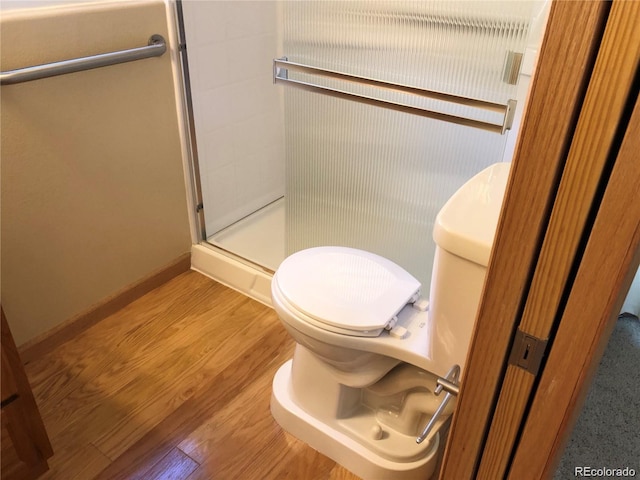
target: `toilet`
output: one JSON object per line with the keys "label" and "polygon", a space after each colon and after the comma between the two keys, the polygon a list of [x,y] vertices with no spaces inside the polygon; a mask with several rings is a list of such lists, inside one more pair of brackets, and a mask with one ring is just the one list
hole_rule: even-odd
{"label": "toilet", "polygon": [[271,414],[283,429],[366,480],[430,479],[441,455],[459,384],[464,378],[464,367],[511,163],[499,163],[486,168],[462,186],[448,201],[438,214],[433,231],[436,247],[429,296],[422,292],[420,282],[404,269],[388,259],[367,251],[337,246],[314,247],[294,253],[282,262],[272,279],[272,299],[274,308],[287,331],[296,342],[293,358],[280,367],[272,382]]}

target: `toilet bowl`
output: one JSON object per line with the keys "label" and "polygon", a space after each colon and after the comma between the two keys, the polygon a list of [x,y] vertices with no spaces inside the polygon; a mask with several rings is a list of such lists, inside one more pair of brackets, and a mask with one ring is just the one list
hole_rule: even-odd
{"label": "toilet bowl", "polygon": [[421,284],[407,271],[384,257],[358,249],[336,246],[315,247],[294,253],[281,264],[271,281],[273,306],[286,329],[296,342],[294,356],[278,370],[273,382],[271,410],[276,421],[287,431],[366,480],[430,478],[443,448],[443,440],[454,405],[452,387],[443,393],[437,379],[458,380],[464,365],[509,171],[509,163],[500,163],[483,170],[459,189],[439,212],[434,226],[435,254],[431,288],[428,299],[420,290]]}

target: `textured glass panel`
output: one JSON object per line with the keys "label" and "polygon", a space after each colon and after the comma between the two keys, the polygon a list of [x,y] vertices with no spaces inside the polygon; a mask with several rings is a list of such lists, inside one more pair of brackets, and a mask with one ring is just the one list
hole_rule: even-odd
{"label": "textured glass panel", "polygon": [[[506,136],[285,87],[287,253],[318,245],[337,245],[361,248],[383,255],[404,267],[422,282],[424,292],[428,292],[434,251],[432,232],[435,215],[457,188],[486,166],[502,160]],[[508,50],[524,51],[531,15],[538,2],[429,2],[391,1],[333,2],[286,2],[284,9],[284,53],[290,61],[502,104],[516,95],[516,87],[501,81]],[[371,96],[432,108],[442,112],[500,123],[495,114],[430,100],[414,100],[403,94],[290,72],[289,77]]]}

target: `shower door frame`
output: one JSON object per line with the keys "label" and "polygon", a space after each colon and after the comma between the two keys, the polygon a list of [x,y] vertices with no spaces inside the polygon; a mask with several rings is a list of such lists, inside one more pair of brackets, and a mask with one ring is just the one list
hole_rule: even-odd
{"label": "shower door frame", "polygon": [[[615,0],[612,4],[604,2],[554,2],[552,8],[510,179],[472,344],[467,359],[467,373],[454,417],[440,478],[548,478],[552,475],[611,330],[612,325],[639,260],[637,210],[630,209],[631,225],[618,234],[630,243],[615,253],[615,263],[605,272],[596,268],[595,253],[583,250],[596,220],[602,224],[589,241],[604,241],[616,228],[605,214],[581,213],[567,197],[597,208],[606,189],[609,200],[601,206],[614,212],[621,190],[633,195],[633,185],[607,184],[624,129],[635,101],[640,33],[632,27],[640,22],[640,6]],[[557,310],[540,308],[551,342],[546,366],[534,375],[508,363],[521,315],[534,302],[559,293],[565,297]],[[611,287],[614,294],[597,299],[598,312],[584,312],[583,321],[590,326],[581,331],[581,342],[572,342],[566,327],[573,319],[563,315],[564,306],[587,295],[589,288],[604,273],[612,273],[612,279],[599,282]],[[566,227],[576,244],[557,238],[550,248],[542,249],[545,234],[553,239],[553,217],[583,224],[578,227]],[[593,137],[606,143],[596,155],[583,149]],[[538,420],[553,417],[555,422],[536,427],[525,422],[530,411]],[[528,290],[535,283],[535,268],[546,269],[539,291]],[[628,149],[619,156],[615,168],[634,161]],[[568,265],[550,262],[558,252],[570,259]],[[575,194],[585,182],[594,187],[581,198]],[[560,360],[569,356],[578,361],[559,369]],[[594,105],[606,109],[602,117],[595,115]],[[570,152],[574,148],[587,156],[578,158]],[[623,79],[614,65],[627,72]],[[579,284],[575,275],[579,267],[582,273]],[[546,449],[532,457],[542,443]],[[554,102],[548,102],[549,92],[554,93]],[[549,390],[554,393],[553,402],[548,401]],[[519,374],[507,376],[518,369]]]}

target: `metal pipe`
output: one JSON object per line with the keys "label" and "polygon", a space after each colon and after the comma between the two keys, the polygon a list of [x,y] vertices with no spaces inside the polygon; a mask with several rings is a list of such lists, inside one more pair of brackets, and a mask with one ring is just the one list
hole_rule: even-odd
{"label": "metal pipe", "polygon": [[440,378],[437,379],[437,385],[434,391],[434,395],[439,395],[443,389],[446,391],[446,395],[421,433],[416,439],[416,443],[420,444],[425,440],[433,428],[452,397],[458,394],[459,388],[457,383],[460,373],[460,369],[459,365],[453,365],[444,379]]}

